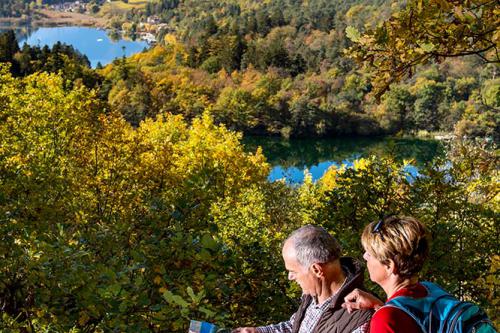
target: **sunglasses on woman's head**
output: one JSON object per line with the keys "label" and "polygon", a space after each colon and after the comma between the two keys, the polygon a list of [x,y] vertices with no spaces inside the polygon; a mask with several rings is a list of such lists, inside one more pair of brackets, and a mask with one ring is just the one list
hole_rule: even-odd
{"label": "sunglasses on woman's head", "polygon": [[381,228],[384,221],[383,219],[380,219],[375,225],[372,230],[372,234],[376,234],[378,233],[383,241],[385,240],[383,235],[381,231]]}

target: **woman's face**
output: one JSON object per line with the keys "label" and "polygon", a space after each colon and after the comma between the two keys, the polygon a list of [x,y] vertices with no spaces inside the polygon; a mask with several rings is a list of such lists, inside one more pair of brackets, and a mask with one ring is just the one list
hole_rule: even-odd
{"label": "woman's face", "polygon": [[389,275],[388,269],[387,265],[383,264],[367,251],[364,252],[363,258],[366,260],[368,272],[369,270],[370,279],[377,284],[381,285],[385,282]]}

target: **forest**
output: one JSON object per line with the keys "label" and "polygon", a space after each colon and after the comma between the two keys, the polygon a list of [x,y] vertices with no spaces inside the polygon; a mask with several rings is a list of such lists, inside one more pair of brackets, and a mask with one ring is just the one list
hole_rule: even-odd
{"label": "forest", "polygon": [[[150,15],[157,15],[166,27],[158,31],[159,44],[146,52],[128,59],[120,59],[105,68],[96,71],[90,84],[108,104],[109,108],[122,114],[135,127],[146,118],[166,112],[181,114],[188,120],[209,111],[217,122],[247,134],[298,137],[365,136],[396,134],[454,133],[460,136],[499,138],[498,115],[500,88],[498,76],[498,63],[495,59],[499,21],[491,16],[496,7],[488,2],[477,8],[483,17],[473,22],[465,21],[449,28],[448,34],[461,30],[465,38],[483,38],[473,45],[462,45],[462,58],[445,51],[451,47],[442,40],[427,41],[428,52],[412,44],[407,45],[408,54],[394,55],[404,59],[416,58],[413,65],[402,64],[392,70],[384,67],[399,62],[398,58],[380,59],[380,65],[359,66],[359,61],[371,56],[368,43],[363,54],[360,31],[373,30],[394,12],[405,13],[398,3],[362,0],[349,2],[316,0],[305,3],[285,0],[236,4],[229,1],[162,1],[147,2],[143,9],[133,9],[122,15],[111,15],[109,19],[111,27],[135,30]],[[0,46],[0,51],[7,48],[9,56],[25,62],[12,46]],[[460,17],[470,12],[470,8],[462,6],[452,14]],[[432,42],[445,49],[439,53],[432,49]],[[397,80],[383,79],[387,73],[394,73]],[[472,24],[476,30],[466,33]],[[7,43],[16,44],[11,38]],[[95,87],[97,80],[103,83]]]}
{"label": "forest", "polygon": [[[438,283],[458,297],[480,303],[498,327],[500,249],[499,245],[498,134],[500,91],[496,45],[500,36],[498,8],[488,2],[457,4],[453,1],[411,0],[406,4],[384,1],[176,1],[159,0],[110,20],[117,26],[137,24],[149,15],[158,15],[167,28],[160,33],[159,44],[144,52],[92,70],[86,57],[63,43],[48,47],[19,46],[13,31],[0,36],[0,332],[187,332],[189,319],[206,320],[228,328],[284,320],[295,308],[301,290],[288,280],[281,256],[281,243],[293,229],[309,223],[323,226],[339,239],[345,254],[362,259],[360,234],[366,224],[390,213],[417,216],[429,229],[433,239],[430,259],[421,277]],[[357,159],[352,166],[331,167],[317,183],[307,176],[303,184],[291,186],[283,181],[268,182],[270,166],[260,147],[248,153],[241,142],[244,134],[256,134],[289,137],[406,134],[437,132],[455,133],[458,138],[447,143],[446,153],[419,169],[419,176],[412,176],[405,168],[412,160],[397,161],[391,154]],[[464,36],[449,46],[449,38],[427,40],[427,33],[402,24],[410,11],[416,21],[455,36],[458,29]]]}

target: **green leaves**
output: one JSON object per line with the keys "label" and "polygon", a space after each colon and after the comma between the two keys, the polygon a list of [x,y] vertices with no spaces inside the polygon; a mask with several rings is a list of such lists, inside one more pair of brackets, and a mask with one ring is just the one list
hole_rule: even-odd
{"label": "green leaves", "polygon": [[[179,116],[165,115],[155,120],[147,120],[135,129],[114,113],[104,114],[94,93],[83,87],[66,88],[59,76],[43,74],[15,80],[2,65],[0,77],[0,129],[2,133],[0,137],[0,215],[6,219],[0,226],[2,239],[0,244],[2,284],[0,290],[9,312],[22,327],[36,324],[27,322],[20,314],[27,313],[42,327],[54,325],[56,331],[67,331],[76,326],[83,330],[145,331],[151,329],[167,331],[185,331],[188,318],[209,318],[225,323],[238,271],[235,267],[244,259],[224,247],[209,212],[213,203],[236,196],[250,186],[265,183],[268,167],[260,151],[253,154],[245,153],[239,142],[240,136],[214,124],[213,119],[207,115],[189,125]],[[237,315],[246,319],[252,316],[249,312]],[[253,298],[248,291],[243,298]]]}
{"label": "green leaves", "polygon": [[[170,304],[181,308],[181,312],[186,319],[189,320],[195,318],[209,320],[214,318],[217,316],[217,312],[210,309],[206,306],[202,304],[207,302],[202,302],[206,296],[205,290],[202,289],[197,295],[190,286],[185,289],[190,299],[190,302],[186,301],[185,299],[178,295],[173,294],[172,292],[168,291],[163,292],[163,298]],[[196,313],[202,314],[203,316],[196,315]],[[223,318],[223,316],[219,316],[219,318]]]}
{"label": "green leaves", "polygon": [[346,35],[351,41],[356,42],[356,43],[360,41],[361,37],[361,35],[359,31],[355,27],[349,26],[345,28],[346,34]]}
{"label": "green leaves", "polygon": [[418,43],[420,47],[416,50],[418,52],[423,54],[424,53],[429,53],[436,49],[436,47],[434,44],[430,43]]}
{"label": "green leaves", "polygon": [[218,248],[218,244],[210,234],[204,234],[201,239],[201,243],[204,248],[212,250],[216,250]]}
{"label": "green leaves", "polygon": [[190,304],[181,297],[181,296],[173,294],[171,291],[168,290],[164,292],[163,293],[162,295],[164,299],[171,304],[179,306],[182,308],[187,308],[189,305]]}

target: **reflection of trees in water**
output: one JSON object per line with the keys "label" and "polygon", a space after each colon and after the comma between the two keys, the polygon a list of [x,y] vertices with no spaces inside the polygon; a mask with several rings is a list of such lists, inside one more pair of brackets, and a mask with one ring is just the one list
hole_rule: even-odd
{"label": "reflection of trees in water", "polygon": [[345,160],[352,160],[356,158],[370,156],[370,155],[385,156],[392,155],[399,160],[406,159],[414,159],[417,166],[421,166],[430,161],[437,155],[442,153],[442,146],[440,142],[433,140],[388,138],[352,138],[284,140],[280,138],[258,137],[245,137],[243,141],[248,151],[255,151],[259,145],[262,147],[264,154],[272,166],[280,165],[285,168],[291,167],[304,168],[313,166],[325,161],[333,161],[337,163],[341,163]]}
{"label": "reflection of trees in water", "polygon": [[110,39],[112,42],[116,42],[120,40],[122,36],[121,37],[121,33],[117,30],[110,30],[108,33],[108,35]]}
{"label": "reflection of trees in water", "polygon": [[0,33],[4,32],[8,30],[13,30],[15,34],[18,41],[23,41],[28,39],[31,34],[35,32],[38,28],[28,24],[29,25],[8,25],[0,26]]}

